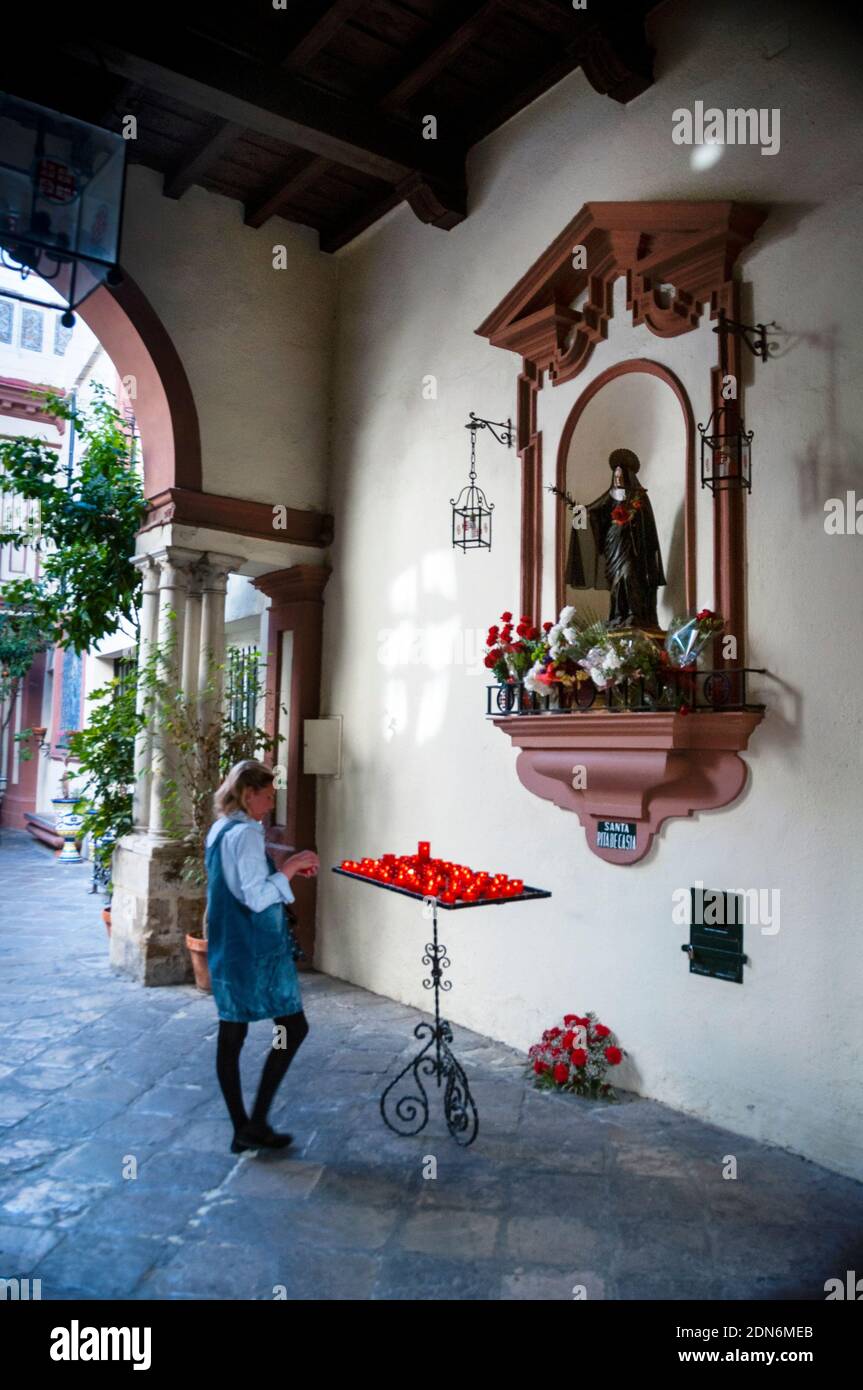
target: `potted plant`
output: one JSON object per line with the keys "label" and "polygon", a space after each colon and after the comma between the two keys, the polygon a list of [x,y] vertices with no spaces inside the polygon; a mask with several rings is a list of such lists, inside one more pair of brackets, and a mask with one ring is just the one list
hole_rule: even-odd
{"label": "potted plant", "polygon": [[111,929],[110,906],[112,891],[111,868],[114,845],[122,836],[131,832],[133,820],[134,748],[136,734],[144,722],[136,707],[135,683],[113,678],[92,693],[86,728],[71,734],[69,741],[70,756],[78,759],[78,772],[84,779],[83,793],[76,802],[76,811],[82,815],[82,830],[89,834],[94,868],[93,893],[101,886],[105,897],[102,916],[109,935]]}

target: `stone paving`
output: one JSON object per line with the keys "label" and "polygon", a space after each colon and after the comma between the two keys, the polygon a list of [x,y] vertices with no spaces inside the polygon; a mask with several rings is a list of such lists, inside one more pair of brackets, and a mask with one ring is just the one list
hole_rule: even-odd
{"label": "stone paving", "polygon": [[[418,1011],[318,973],[302,977],[311,1030],[277,1096],[272,1121],[296,1136],[288,1153],[232,1156],[230,1130],[214,1074],[215,1016],[212,1000],[188,986],[145,989],[111,973],[99,898],[88,896],[89,867],[63,865],[23,833],[0,833],[0,1277],[42,1279],[42,1298],[271,1299],[280,1287],[290,1299],[571,1300],[578,1285],[589,1298],[824,1299],[824,1280],[863,1268],[863,1187],[798,1158],[636,1097],[602,1108],[575,1098],[535,1092],[524,1080],[523,1057],[506,1047],[454,1026],[454,1048],[469,1074],[481,1117],[475,1145],[462,1150],[448,1137],[436,1093],[429,1127],[417,1138],[399,1138],[384,1128],[377,1105],[385,1084],[412,1056]],[[243,1057],[245,1083],[251,1093],[272,1034],[268,1023],[251,1025]],[[723,1156],[737,1156],[738,1180],[722,1179]],[[437,1178],[422,1176],[427,1155],[437,1159]]]}

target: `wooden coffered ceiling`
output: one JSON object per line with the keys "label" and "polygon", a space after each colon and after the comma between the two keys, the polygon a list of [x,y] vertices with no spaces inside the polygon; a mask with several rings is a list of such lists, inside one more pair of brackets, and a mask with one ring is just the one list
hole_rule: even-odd
{"label": "wooden coffered ceiling", "polygon": [[[119,1],[109,7],[63,5],[21,44],[4,43],[0,63],[3,90],[119,131],[126,114],[137,117],[137,139],[129,142],[129,159],[161,172],[165,197],[180,198],[193,183],[242,202],[246,224],[261,228],[273,214],[318,229],[322,250],[335,252],[404,200],[423,221],[448,231],[465,218],[469,207],[464,160],[469,148],[579,66],[597,92],[625,104],[652,82],[651,57],[643,22],[657,0],[591,0],[585,9],[575,9],[570,0],[289,0],[279,9],[269,0],[237,0],[228,7],[180,3],[169,9],[127,6]],[[423,138],[423,117],[437,119],[437,139]]]}

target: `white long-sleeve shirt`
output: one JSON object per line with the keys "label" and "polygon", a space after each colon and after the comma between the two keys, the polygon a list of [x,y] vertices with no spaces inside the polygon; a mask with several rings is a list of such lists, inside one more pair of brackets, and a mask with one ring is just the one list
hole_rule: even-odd
{"label": "white long-sleeve shirt", "polygon": [[215,821],[207,837],[207,846],[213,843],[226,821],[241,822],[243,828],[226,833],[221,841],[220,850],[222,871],[229,891],[252,911],[258,912],[280,901],[291,904],[295,899],[287,878],[280,872],[270,873],[266,860],[265,831],[262,823],[254,820],[243,811],[236,811]]}

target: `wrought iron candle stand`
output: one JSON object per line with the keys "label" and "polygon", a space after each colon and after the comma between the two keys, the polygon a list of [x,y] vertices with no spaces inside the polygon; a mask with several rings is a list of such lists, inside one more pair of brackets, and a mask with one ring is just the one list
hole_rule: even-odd
{"label": "wrought iron candle stand", "polygon": [[[414,1037],[425,1041],[419,1052],[384,1090],[380,1100],[381,1115],[386,1125],[395,1133],[410,1136],[420,1133],[429,1121],[429,1100],[421,1077],[434,1078],[439,1089],[444,1085],[444,1116],[449,1133],[463,1148],[473,1143],[478,1132],[478,1114],[464,1070],[451,1050],[452,1034],[451,1024],[440,1016],[440,992],[450,990],[452,981],[443,979],[443,971],[451,965],[444,945],[438,941],[437,907],[447,910],[462,910],[551,897],[551,892],[526,886],[519,895],[472,901],[442,902],[437,898],[334,866],[333,872],[427,903],[432,907],[432,941],[426,944],[422,962],[431,968],[431,975],[423,980],[423,987],[434,991],[434,1024],[422,1021],[414,1030]],[[406,1093],[397,1100],[390,1095],[410,1073],[413,1077],[418,1094]]]}

